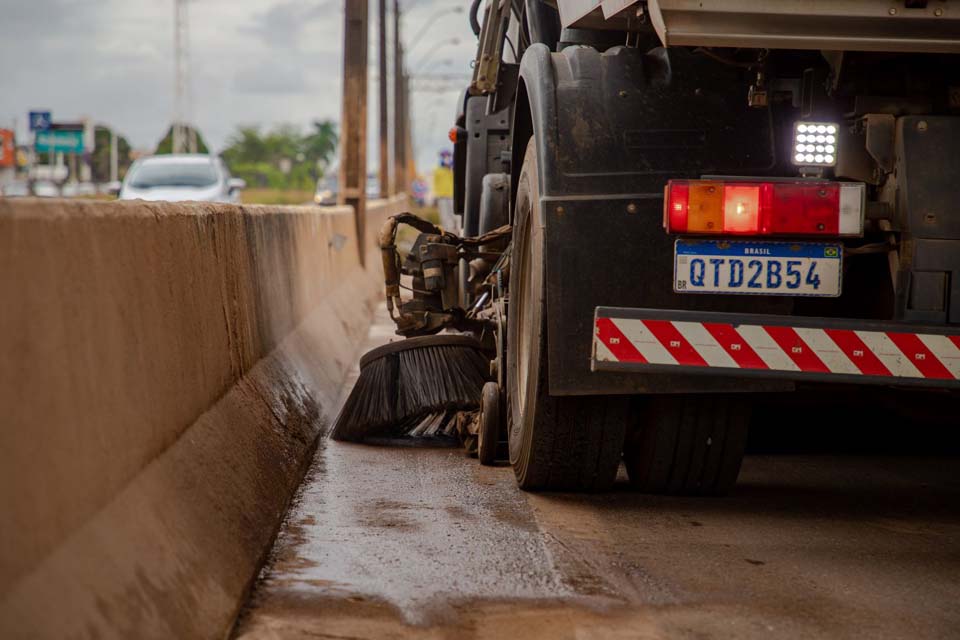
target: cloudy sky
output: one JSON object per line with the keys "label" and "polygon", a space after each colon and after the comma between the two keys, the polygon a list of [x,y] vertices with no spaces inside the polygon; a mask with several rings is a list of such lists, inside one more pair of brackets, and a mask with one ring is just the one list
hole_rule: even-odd
{"label": "cloudy sky", "polygon": [[[26,133],[27,112],[31,109],[52,109],[55,120],[67,121],[86,117],[115,128],[137,148],[152,149],[169,125],[174,113],[173,0],[0,0],[0,127],[17,126],[20,140]],[[191,117],[213,149],[221,150],[238,125],[291,123],[306,128],[313,118],[339,120],[343,0],[193,0],[189,1]],[[465,0],[400,0],[404,14],[402,29],[414,84],[413,108],[418,166],[422,171],[434,165],[437,151],[445,146],[459,90],[469,81],[469,63],[476,49],[465,14],[450,11],[470,4]],[[376,65],[376,2],[371,2],[370,64]],[[375,67],[371,66],[370,105],[376,109]],[[376,136],[376,113],[370,111],[371,136]],[[367,163],[377,164],[371,148]]]}

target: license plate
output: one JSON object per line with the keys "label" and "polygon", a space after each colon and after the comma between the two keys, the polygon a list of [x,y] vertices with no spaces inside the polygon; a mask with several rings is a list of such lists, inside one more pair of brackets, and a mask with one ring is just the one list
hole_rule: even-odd
{"label": "license plate", "polygon": [[799,243],[756,241],[730,241],[677,239],[675,247],[674,291],[678,293],[717,293],[767,295],[836,297],[841,294],[841,277],[842,245],[834,243]]}

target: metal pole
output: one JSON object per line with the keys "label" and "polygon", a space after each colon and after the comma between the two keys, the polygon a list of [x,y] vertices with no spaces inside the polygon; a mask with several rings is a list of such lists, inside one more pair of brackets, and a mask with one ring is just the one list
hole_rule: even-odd
{"label": "metal pole", "polygon": [[116,131],[111,128],[110,153],[110,181],[114,182],[118,181],[118,143]]}
{"label": "metal pole", "polygon": [[388,140],[389,136],[388,89],[388,74],[386,45],[387,27],[386,0],[378,0],[378,58],[379,80],[379,126],[378,130],[379,138],[379,194],[382,199],[390,196],[390,169]]}
{"label": "metal pole", "polygon": [[407,188],[405,184],[405,135],[403,131],[404,114],[403,85],[403,51],[400,27],[400,11],[399,0],[394,0],[394,117],[393,121],[394,133],[394,193],[406,192]]}
{"label": "metal pole", "polygon": [[344,0],[344,36],[343,89],[340,176],[339,198],[341,203],[353,206],[360,260],[363,265],[367,244],[365,236],[366,180],[366,150],[368,26],[368,0]]}
{"label": "metal pole", "polygon": [[171,153],[179,153],[182,145],[180,123],[179,125],[180,113],[180,109],[182,100],[181,93],[182,88],[181,83],[181,40],[180,42],[181,31],[180,27],[181,21],[181,9],[180,0],[174,0],[174,38],[175,72],[174,116],[173,121],[171,149]]}
{"label": "metal pole", "polygon": [[[52,177],[53,182],[56,186],[57,190],[57,195],[62,197],[63,189],[63,181],[56,178],[57,172],[54,170]],[[56,168],[60,168],[64,166],[64,152],[56,152]]]}
{"label": "metal pole", "polygon": [[187,89],[187,54],[188,40],[187,11],[186,0],[174,0],[174,9],[175,13],[174,26],[175,69],[174,120],[172,134],[172,153],[183,153],[187,146],[187,133],[184,123],[187,119],[185,104]]}
{"label": "metal pole", "polygon": [[404,140],[405,154],[406,184],[411,187],[416,177],[416,171],[412,140],[413,136],[412,131],[412,120],[410,116],[411,111],[410,106],[410,85],[409,76],[405,75],[404,80]]}

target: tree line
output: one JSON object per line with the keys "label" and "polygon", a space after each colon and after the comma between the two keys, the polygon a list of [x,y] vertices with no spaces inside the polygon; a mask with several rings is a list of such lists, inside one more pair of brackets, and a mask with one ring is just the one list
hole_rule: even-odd
{"label": "tree line", "polygon": [[292,125],[280,125],[266,132],[255,126],[242,126],[229,138],[227,147],[221,154],[233,174],[247,181],[248,186],[281,189],[299,189],[312,190],[318,179],[324,175],[329,168],[337,147],[338,137],[334,123],[326,121],[314,121],[306,133]]}
{"label": "tree line", "polygon": [[[229,139],[221,155],[233,175],[244,179],[249,186],[288,190],[312,190],[317,182],[329,169],[337,149],[338,137],[335,124],[328,120],[318,120],[305,132],[293,125],[283,124],[266,131],[257,126],[240,126]],[[91,160],[95,180],[103,182],[109,179],[110,161],[110,129],[99,126],[95,130],[96,144]],[[121,135],[118,139],[118,155],[121,178],[131,163],[131,145]],[[172,152],[173,127],[171,126],[154,150],[154,154],[168,154]],[[198,153],[209,153],[208,146],[198,130],[196,136]]]}

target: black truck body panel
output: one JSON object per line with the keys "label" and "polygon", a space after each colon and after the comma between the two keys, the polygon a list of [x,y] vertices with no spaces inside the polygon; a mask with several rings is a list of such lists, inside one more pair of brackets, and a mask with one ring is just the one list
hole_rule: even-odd
{"label": "black truck body panel", "polygon": [[[935,323],[947,321],[947,309],[911,315],[902,312],[908,303],[913,259],[935,274],[915,276],[922,293],[913,297],[919,306],[931,306],[939,287],[959,287],[957,245],[952,222],[913,244],[914,253],[901,257],[903,272],[896,299],[901,311],[882,316],[884,306],[894,309],[894,293],[882,254],[848,262],[843,281],[857,285],[860,296],[843,295],[835,300],[799,301],[793,298],[676,294],[672,288],[673,240],[662,228],[663,189],[668,179],[698,178],[705,175],[774,176],[783,171],[783,157],[790,152],[776,136],[775,115],[771,109],[748,107],[745,100],[752,77],[747,69],[722,65],[686,49],[655,49],[648,53],[620,47],[601,53],[589,47],[570,47],[554,54],[542,45],[532,45],[523,56],[513,130],[512,169],[516,181],[528,135],[535,135],[540,170],[541,212],[546,232],[546,281],[550,392],[556,395],[785,390],[793,383],[771,378],[727,378],[669,373],[627,373],[589,370],[594,309],[606,306],[755,314],[826,316]],[[914,199],[936,197],[915,182],[903,197]],[[949,124],[937,124],[944,136],[952,139],[958,118],[946,118]],[[935,171],[929,180],[938,184],[957,169]],[[913,152],[909,134],[896,149],[901,155]],[[941,166],[956,166],[939,153],[935,155]],[[864,303],[863,286],[875,289],[868,298]],[[953,306],[960,304],[960,293],[950,297]],[[951,141],[943,153],[957,148]]]}

